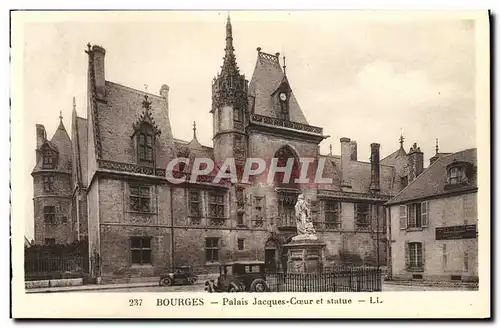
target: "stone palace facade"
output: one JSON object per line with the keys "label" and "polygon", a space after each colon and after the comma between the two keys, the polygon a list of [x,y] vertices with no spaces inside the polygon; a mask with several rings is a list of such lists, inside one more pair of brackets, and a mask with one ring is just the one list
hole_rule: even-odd
{"label": "stone palace facade", "polygon": [[[406,152],[402,139],[392,154],[380,160],[380,146],[375,140],[369,149],[358,150],[371,162],[359,161],[356,141],[341,137],[341,155],[319,153],[319,144],[327,138],[322,128],[310,125],[295,96],[286,72],[285,58],[257,49],[255,69],[249,82],[239,70],[234,52],[232,26],[229,17],[226,26],[225,53],[221,70],[212,82],[213,146],[202,145],[197,139],[195,125],[191,141],[177,140],[172,134],[169,115],[182,115],[181,109],[169,108],[169,87],[163,84],[158,96],[112,82],[107,79],[105,67],[106,50],[100,46],[87,46],[88,63],[87,118],[79,117],[74,105],[70,138],[62,122],[50,141],[42,124],[37,126],[37,163],[32,173],[34,184],[35,244],[68,243],[81,238],[89,238],[91,274],[104,280],[156,276],[173,266],[190,265],[201,271],[212,271],[217,263],[238,259],[265,260],[270,268],[281,269],[286,260],[281,247],[295,234],[294,205],[299,193],[304,193],[311,205],[318,237],[326,243],[325,251],[327,264],[356,261],[369,265],[385,264],[387,255],[386,214],[383,205],[424,171],[423,154],[415,144]],[[314,184],[283,183],[279,175],[272,184],[257,176],[248,183],[213,183],[213,174],[193,183],[171,184],[166,178],[166,165],[175,157],[191,158],[190,164],[175,166],[176,175],[189,175],[193,159],[203,157],[212,158],[218,168],[229,157],[234,157],[239,174],[246,158],[279,159],[280,166],[292,157],[295,164],[292,178],[298,176],[300,158],[314,158],[311,169],[315,168],[320,158],[326,159],[322,177],[332,178],[332,183],[318,185]]]}

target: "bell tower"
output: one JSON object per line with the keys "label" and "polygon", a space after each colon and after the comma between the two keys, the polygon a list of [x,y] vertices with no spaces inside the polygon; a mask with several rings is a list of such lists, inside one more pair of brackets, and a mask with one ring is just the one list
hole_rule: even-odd
{"label": "bell tower", "polygon": [[245,131],[245,123],[248,119],[248,82],[240,72],[236,62],[236,58],[234,52],[231,21],[228,15],[226,26],[226,39],[225,54],[221,71],[213,80],[212,85],[212,107],[211,112],[213,115],[213,134],[215,163],[219,166],[223,164],[227,157],[234,157],[235,159],[237,170],[241,170],[245,162],[247,150],[247,143]]}

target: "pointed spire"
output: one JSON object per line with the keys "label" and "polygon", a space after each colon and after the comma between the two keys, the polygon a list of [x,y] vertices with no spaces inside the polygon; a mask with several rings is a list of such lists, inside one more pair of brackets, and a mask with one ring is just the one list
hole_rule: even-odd
{"label": "pointed spire", "polygon": [[227,18],[226,29],[226,49],[225,47],[226,56],[229,56],[234,55],[234,51],[232,33],[232,27],[229,14],[228,14]]}
{"label": "pointed spire", "polygon": [[76,112],[76,100],[74,96],[73,99],[73,112]]}
{"label": "pointed spire", "polygon": [[60,123],[62,123],[63,118],[62,114],[62,110],[60,110],[60,116],[59,114]]}
{"label": "pointed spire", "polygon": [[239,70],[236,63],[236,58],[234,52],[233,40],[232,33],[232,27],[230,17],[228,13],[226,28],[226,36],[225,55],[223,58],[223,62],[221,75],[225,75],[229,76],[239,74]]}
{"label": "pointed spire", "polygon": [[436,138],[435,152],[437,156],[437,153],[438,155],[439,149],[438,138]]}
{"label": "pointed spire", "polygon": [[197,140],[196,131],[196,123],[197,122],[193,121],[193,140]]}
{"label": "pointed spire", "polygon": [[286,56],[283,56],[283,65],[284,75],[286,75]]}
{"label": "pointed spire", "polygon": [[332,144],[330,144],[329,147],[329,154],[331,157],[332,153]]}

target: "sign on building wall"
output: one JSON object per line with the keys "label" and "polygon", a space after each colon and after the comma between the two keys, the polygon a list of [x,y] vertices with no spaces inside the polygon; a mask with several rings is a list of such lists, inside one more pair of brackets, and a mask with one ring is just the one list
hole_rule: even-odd
{"label": "sign on building wall", "polygon": [[443,240],[464,239],[476,239],[477,235],[476,225],[459,225],[461,226],[440,227],[436,229],[436,240]]}

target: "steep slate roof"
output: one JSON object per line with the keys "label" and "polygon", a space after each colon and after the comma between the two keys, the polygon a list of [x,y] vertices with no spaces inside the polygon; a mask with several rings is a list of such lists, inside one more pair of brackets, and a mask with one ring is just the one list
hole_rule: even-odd
{"label": "steep slate roof", "polygon": [[390,205],[421,199],[438,196],[444,196],[451,193],[474,191],[477,187],[477,175],[474,173],[469,184],[462,187],[457,187],[449,190],[445,190],[445,186],[447,182],[447,176],[446,167],[455,161],[461,161],[473,164],[476,169],[477,167],[477,152],[476,148],[472,148],[441,157],[431,165],[411,183],[392,199],[385,204]]}
{"label": "steep slate roof", "polygon": [[[102,147],[102,158],[108,160],[120,162],[131,163],[135,162],[135,149],[130,137],[134,134],[134,124],[138,123],[144,115],[143,101],[145,100],[145,92],[128,87],[112,82],[106,80],[105,84],[106,88],[106,104],[99,108],[98,122]],[[175,148],[168,113],[168,106],[165,98],[153,94],[147,93],[148,99],[151,103],[150,108],[150,113],[161,133],[157,138],[160,150],[156,155],[156,167],[166,167],[169,162],[175,155]]]}
{"label": "steep slate roof", "polygon": [[[358,161],[351,161],[349,170],[351,178],[351,192],[358,193],[370,193],[371,173],[371,163]],[[320,157],[326,157],[323,173],[323,177],[328,178],[333,178],[333,182],[330,189],[337,190],[341,190],[340,184],[341,182],[341,160],[340,156],[330,155],[320,155]],[[380,164],[380,190],[382,195],[391,195],[393,187],[394,167]]]}
{"label": "steep slate roof", "polygon": [[381,159],[380,163],[384,165],[394,165],[394,160],[400,157],[408,155],[402,146],[400,148],[391,154]]}
{"label": "steep slate roof", "polygon": [[[282,69],[277,56],[264,53],[259,51],[252,78],[249,84],[249,96],[255,97],[254,109],[253,113],[266,116],[277,118],[276,107],[272,95],[279,87],[284,80],[288,82],[287,78]],[[290,95],[289,104],[289,111],[290,121],[306,124],[308,123],[292,91]]]}

